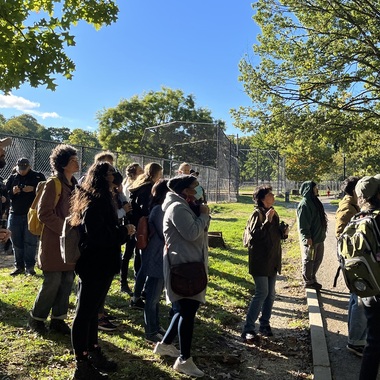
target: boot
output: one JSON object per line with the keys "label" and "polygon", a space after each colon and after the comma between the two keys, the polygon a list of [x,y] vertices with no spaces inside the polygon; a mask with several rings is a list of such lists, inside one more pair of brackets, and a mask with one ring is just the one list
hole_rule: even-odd
{"label": "boot", "polygon": [[107,374],[100,372],[93,366],[89,360],[80,360],[76,362],[76,369],[72,380],[102,380],[107,379],[109,378]]}
{"label": "boot", "polygon": [[97,370],[102,371],[109,372],[113,372],[117,370],[117,363],[113,361],[108,359],[103,353],[100,347],[96,347],[93,351],[89,351],[88,356],[89,360],[91,363]]}

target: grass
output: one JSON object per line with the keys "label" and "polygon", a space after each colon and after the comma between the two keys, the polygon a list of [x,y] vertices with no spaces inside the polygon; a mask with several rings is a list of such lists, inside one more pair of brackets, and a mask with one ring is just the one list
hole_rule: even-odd
{"label": "grass", "polygon": [[[241,237],[247,219],[253,208],[251,196],[242,195],[235,204],[216,204],[210,205],[212,212],[210,231],[221,231],[227,248],[211,248],[209,254],[209,284],[207,292],[207,304],[199,308],[194,335],[193,352],[198,364],[205,368],[210,376],[216,378],[218,373],[226,371],[217,353],[227,354],[230,350],[224,338],[227,333],[238,337],[252,291],[253,286],[251,277],[248,273],[246,249],[242,247]],[[74,362],[69,337],[63,337],[52,333],[43,338],[26,330],[28,312],[31,308],[42,281],[41,271],[37,270],[37,277],[18,276],[14,277],[9,276],[9,268],[0,269],[0,379],[16,379],[61,380],[70,378],[74,370]],[[100,338],[104,351],[119,363],[120,370],[115,375],[110,375],[110,379],[177,379],[184,378],[172,370],[173,359],[161,359],[152,353],[153,346],[144,340],[143,312],[128,308],[129,297],[119,292],[119,279],[115,278],[106,303],[107,310],[119,318],[120,324],[117,331],[112,333],[100,333]],[[281,217],[291,225],[294,235],[295,204],[277,200],[275,206]],[[298,242],[294,239],[289,239],[285,246],[288,258],[299,257]],[[169,308],[162,300],[161,311],[162,326],[167,327],[169,322]],[[73,318],[75,303],[74,291],[70,299],[70,311],[69,320]],[[289,264],[286,270],[293,270]]]}

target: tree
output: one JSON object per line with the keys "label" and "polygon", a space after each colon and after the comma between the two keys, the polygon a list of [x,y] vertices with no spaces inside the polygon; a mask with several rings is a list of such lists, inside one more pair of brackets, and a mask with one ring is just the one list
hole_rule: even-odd
{"label": "tree", "polygon": [[54,90],[56,86],[53,75],[60,74],[70,80],[76,65],[67,55],[65,49],[75,45],[75,40],[71,32],[71,27],[82,20],[92,25],[97,29],[104,25],[108,25],[117,20],[118,8],[115,1],[93,0],[82,1],[78,0],[65,1],[51,0],[45,0],[23,1],[17,0],[15,1],[1,1],[0,8],[0,33],[1,37],[0,50],[0,90],[6,93],[10,92],[13,88],[19,88],[21,84],[28,82],[33,88],[44,84],[49,90]]}
{"label": "tree", "polygon": [[0,129],[2,133],[7,134],[21,136],[26,137],[43,138],[45,128],[41,125],[38,122],[34,117],[28,114],[24,114],[12,117],[7,120],[4,124],[0,125]]}
{"label": "tree", "polygon": [[[114,151],[142,153],[156,157],[171,158],[184,161],[190,158],[197,162],[215,166],[217,132],[216,123],[213,119],[209,110],[204,108],[196,108],[194,95],[186,95],[180,90],[174,90],[164,87],[159,92],[152,91],[145,93],[140,97],[136,95],[128,100],[122,100],[116,107],[103,110],[97,114],[99,125],[99,139],[103,147]],[[219,124],[224,127],[223,121]]]}
{"label": "tree", "polygon": [[55,141],[63,143],[68,141],[71,133],[71,130],[67,127],[51,127],[47,128],[50,134],[52,140]]}
{"label": "tree", "polygon": [[97,137],[97,133],[95,132],[85,131],[81,129],[77,128],[72,131],[68,138],[68,143],[74,145],[78,145],[88,147],[96,148],[100,148],[101,147]]}
{"label": "tree", "polygon": [[[380,86],[378,72],[380,57],[378,25],[380,21],[380,12],[377,1],[363,0],[258,0],[254,5],[256,12],[254,18],[261,28],[262,33],[258,38],[259,43],[254,46],[255,54],[260,57],[260,63],[254,67],[247,56],[240,63],[241,79],[244,83],[245,89],[254,102],[253,108],[238,111],[255,118],[261,113],[270,118],[274,117],[276,111],[282,111],[280,104],[295,109],[309,108],[312,113],[317,112],[322,122],[317,125],[317,129],[321,131],[328,130],[346,134],[348,129],[378,129]],[[347,122],[347,115],[352,116],[355,122]],[[244,128],[253,128],[246,123],[240,125]]]}

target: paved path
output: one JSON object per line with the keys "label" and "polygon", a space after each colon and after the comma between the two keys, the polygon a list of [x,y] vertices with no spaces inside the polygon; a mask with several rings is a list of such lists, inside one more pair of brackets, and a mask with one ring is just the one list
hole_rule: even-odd
{"label": "paved path", "polygon": [[[320,293],[319,300],[322,318],[324,322],[328,353],[330,359],[331,371],[333,380],[357,380],[360,369],[361,359],[346,349],[347,339],[347,314],[349,295],[342,275],[340,275],[336,288],[332,287],[337,268],[336,250],[335,227],[335,212],[337,208],[329,203],[331,199],[321,196],[321,200],[324,204],[326,213],[329,219],[328,234],[325,243],[325,254],[324,259],[318,274],[318,281],[323,284],[323,288]],[[380,380],[380,375],[376,378]]]}

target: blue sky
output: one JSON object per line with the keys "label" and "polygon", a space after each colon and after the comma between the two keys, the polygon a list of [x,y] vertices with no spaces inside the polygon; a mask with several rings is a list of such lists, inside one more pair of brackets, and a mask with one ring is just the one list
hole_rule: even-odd
{"label": "blue sky", "polygon": [[253,20],[252,0],[119,0],[119,21],[98,31],[83,22],[72,29],[77,45],[67,50],[76,65],[73,79],[69,81],[59,77],[57,90],[53,92],[42,87],[36,89],[25,85],[8,97],[0,95],[0,113],[7,118],[29,112],[45,127],[59,127],[80,128],[93,131],[97,129],[96,113],[104,108],[115,107],[121,100],[150,91],[159,91],[162,86],[182,90],[185,95],[191,94],[195,96],[197,107],[207,107],[214,118],[227,121],[227,134],[243,134],[233,127],[229,109],[251,105],[249,97],[244,93],[242,84],[238,80],[238,63],[245,54],[252,55],[252,46],[259,31]]}

